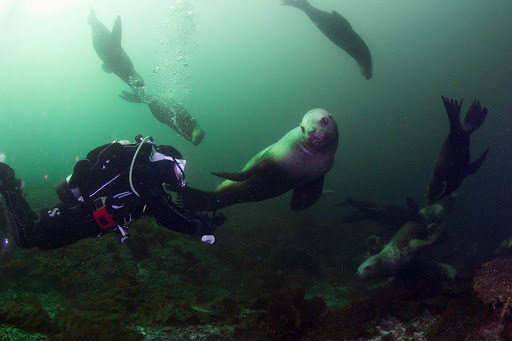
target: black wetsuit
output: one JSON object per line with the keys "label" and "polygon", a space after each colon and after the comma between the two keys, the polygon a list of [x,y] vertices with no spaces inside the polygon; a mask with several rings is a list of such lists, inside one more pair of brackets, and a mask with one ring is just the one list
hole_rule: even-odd
{"label": "black wetsuit", "polygon": [[[28,248],[52,249],[68,245],[86,237],[95,237],[116,230],[143,216],[153,215],[159,224],[175,231],[191,235],[201,235],[209,232],[203,216],[177,207],[166,190],[176,190],[180,188],[179,179],[175,171],[175,162],[168,160],[150,162],[149,157],[153,148],[151,143],[144,143],[136,155],[139,144],[128,144],[112,143],[95,149],[88,154],[87,159],[79,161],[75,166],[73,175],[65,182],[56,188],[61,202],[52,208],[42,210],[39,219],[24,198],[20,186],[22,182],[14,177],[14,171],[5,164],[0,164],[0,193],[4,196],[16,243],[20,246]],[[181,154],[170,146],[161,146],[172,159],[182,159]],[[137,154],[132,171],[132,184],[139,197],[135,194],[129,181],[130,163]]]}

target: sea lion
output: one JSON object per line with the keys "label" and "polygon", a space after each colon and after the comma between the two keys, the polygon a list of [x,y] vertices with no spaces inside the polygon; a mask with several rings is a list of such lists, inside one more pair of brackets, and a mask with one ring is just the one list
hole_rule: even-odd
{"label": "sea lion", "polygon": [[194,190],[186,190],[180,194],[182,204],[191,209],[212,210],[240,203],[261,201],[281,195],[293,189],[293,196],[290,204],[292,210],[302,210],[314,204],[321,196],[325,174],[331,169],[338,144],[338,130],[337,125],[331,114],[323,109],[313,109],[305,114],[300,125],[290,131],[278,141],[263,150],[250,159],[240,172],[236,173],[219,172],[211,174],[227,179],[218,186],[214,192],[210,192],[206,195]]}
{"label": "sea lion", "polygon": [[487,148],[478,159],[470,163],[470,134],[479,128],[485,120],[487,113],[487,108],[481,108],[480,104],[476,99],[471,105],[466,114],[463,125],[460,122],[460,113],[463,100],[459,103],[455,100],[442,97],[443,102],[450,122],[450,132],[443,145],[435,161],[434,168],[428,185],[426,191],[426,197],[428,205],[449,195],[459,187],[465,177],[475,173],[480,167],[485,159],[489,149]]}
{"label": "sea lion", "polygon": [[137,93],[139,88],[144,87],[144,80],[135,70],[132,62],[122,47],[121,44],[122,31],[121,18],[118,16],[110,33],[107,27],[98,20],[92,8],[88,18],[88,22],[91,27],[92,31],[93,46],[98,56],[103,62],[102,69],[106,72],[115,74],[119,77]]}
{"label": "sea lion", "polygon": [[368,80],[372,78],[372,60],[370,51],[368,47],[361,37],[353,30],[351,25],[342,15],[335,11],[329,13],[318,9],[314,7],[306,0],[281,0],[282,5],[292,6],[304,11],[313,22],[322,32],[325,36],[355,59],[359,66],[361,74]]}
{"label": "sea lion", "polygon": [[126,101],[134,103],[146,103],[155,118],[162,123],[168,126],[195,145],[199,145],[202,141],[205,135],[204,131],[197,122],[182,105],[171,99],[165,98],[160,98],[156,96],[146,94],[145,91],[142,90],[135,94],[123,90],[119,96]]}
{"label": "sea lion", "polygon": [[437,224],[430,224],[427,228],[425,225],[415,221],[409,221],[403,225],[381,252],[368,258],[358,267],[357,274],[358,277],[365,280],[395,275],[405,268],[423,249],[434,244],[439,238],[444,227],[445,223]]}

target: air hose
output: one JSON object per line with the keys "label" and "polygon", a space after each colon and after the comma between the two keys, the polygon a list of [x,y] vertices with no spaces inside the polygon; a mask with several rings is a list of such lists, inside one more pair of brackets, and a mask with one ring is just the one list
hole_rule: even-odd
{"label": "air hose", "polygon": [[147,136],[141,141],[132,159],[129,172],[129,183],[132,190],[138,197],[140,197],[139,193],[136,191],[133,185],[132,177],[133,169],[135,162],[136,159],[141,148],[146,141],[151,139],[151,136]]}

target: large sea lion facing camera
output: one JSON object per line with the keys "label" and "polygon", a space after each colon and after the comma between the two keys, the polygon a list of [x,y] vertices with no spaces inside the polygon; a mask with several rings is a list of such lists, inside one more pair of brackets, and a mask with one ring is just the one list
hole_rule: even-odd
{"label": "large sea lion facing camera", "polygon": [[191,209],[204,210],[212,210],[240,203],[261,201],[272,198],[293,190],[293,196],[290,204],[292,210],[301,210],[313,205],[321,196],[325,174],[331,169],[338,144],[338,130],[337,125],[332,115],[324,109],[313,109],[305,114],[300,125],[290,131],[279,140],[252,157],[239,172],[216,172],[211,174],[227,179],[212,192],[204,192],[191,189],[186,189],[180,194],[183,205]]}

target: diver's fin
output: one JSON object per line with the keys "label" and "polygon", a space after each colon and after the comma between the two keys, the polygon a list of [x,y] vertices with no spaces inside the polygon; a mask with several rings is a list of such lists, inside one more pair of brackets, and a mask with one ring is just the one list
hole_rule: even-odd
{"label": "diver's fin", "polygon": [[352,27],[348,20],[341,15],[341,14],[336,11],[333,10],[332,13],[332,15],[348,29],[352,29]]}
{"label": "diver's fin", "polygon": [[112,41],[116,43],[117,44],[121,45],[122,31],[122,25],[120,16],[117,17],[112,29]]}
{"label": "diver's fin", "polygon": [[209,192],[189,187],[180,188],[177,192],[177,196],[176,201],[179,206],[188,210],[195,211],[212,211],[218,208],[217,201],[213,192]]}
{"label": "diver's fin", "polygon": [[466,176],[476,173],[479,169],[483,163],[486,157],[489,150],[489,148],[487,148],[482,154],[481,156],[474,161],[470,163],[466,171]]}
{"label": "diver's fin", "polygon": [[311,206],[318,201],[321,196],[324,180],[324,174],[322,176],[310,182],[298,187],[294,188],[292,199],[290,205],[292,210],[296,211],[305,209]]}
{"label": "diver's fin", "polygon": [[463,124],[463,128],[466,132],[471,133],[478,129],[481,126],[485,119],[488,111],[487,108],[481,108],[479,101],[475,100],[470,107],[467,112]]}
{"label": "diver's fin", "polygon": [[456,100],[450,99],[446,97],[442,96],[441,97],[447,114],[449,119],[450,125],[450,130],[451,132],[456,130],[459,129],[460,125],[460,114],[461,108],[463,101],[463,99],[461,99],[460,103]]}
{"label": "diver's fin", "polygon": [[228,172],[211,172],[211,174],[219,177],[233,181],[244,181],[250,178],[251,177],[247,174],[249,173],[239,172],[238,173],[236,172],[232,173]]}
{"label": "diver's fin", "polygon": [[119,95],[120,98],[128,102],[135,103],[143,103],[142,99],[137,94],[123,90]]}
{"label": "diver's fin", "polygon": [[102,67],[103,71],[105,71],[107,73],[111,73],[114,71],[105,64],[103,64]]}

